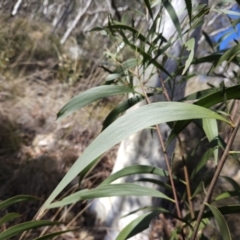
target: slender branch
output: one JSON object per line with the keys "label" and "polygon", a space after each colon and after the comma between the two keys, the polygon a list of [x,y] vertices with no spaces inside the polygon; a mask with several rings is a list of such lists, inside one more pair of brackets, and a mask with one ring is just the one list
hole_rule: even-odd
{"label": "slender branch", "polygon": [[[191,198],[191,193],[189,177],[188,170],[186,165],[185,162],[183,168],[184,172],[184,176],[186,183],[186,188],[188,200],[191,216],[193,219],[194,217],[194,212],[192,203]],[[158,75],[163,89],[163,93],[166,99],[170,102],[171,100],[170,98],[167,90],[163,79],[161,75],[159,69],[158,71]],[[182,149],[180,146],[181,154],[183,157]]]}
{"label": "slender branch", "polygon": [[240,116],[239,116],[235,124],[235,126],[230,136],[229,140],[222,156],[216,169],[216,171],[211,182],[208,190],[202,205],[199,212],[194,230],[191,240],[195,240],[198,232],[199,227],[205,208],[206,203],[210,202],[209,201],[215,186],[219,176],[225,163],[227,158],[229,154],[230,149],[235,138],[240,125]]}
{"label": "slender branch", "polygon": [[188,169],[186,163],[184,156],[182,145],[182,143],[179,136],[177,134],[177,139],[179,143],[180,155],[181,153],[183,165],[184,176],[186,184],[186,190],[187,196],[189,207],[190,212],[192,220],[195,217],[194,210],[192,202],[192,196],[190,184],[189,175]]}
{"label": "slender branch", "polygon": [[170,102],[171,100],[168,93],[167,89],[166,89],[164,81],[161,75],[159,70],[157,70],[160,81],[163,89],[163,93],[166,99]]}
{"label": "slender branch", "polygon": [[[169,173],[169,177],[173,192],[173,194],[175,202],[176,209],[178,217],[181,218],[182,216],[179,205],[179,201],[178,201],[176,188],[174,182],[172,175],[172,170],[170,166],[168,157],[165,146],[161,133],[159,126],[160,125],[156,125],[157,134],[160,142],[161,146],[162,147],[165,160],[167,167],[167,169]],[[141,83],[142,90],[144,94],[146,100],[149,105],[150,103],[149,99],[144,88]]]}

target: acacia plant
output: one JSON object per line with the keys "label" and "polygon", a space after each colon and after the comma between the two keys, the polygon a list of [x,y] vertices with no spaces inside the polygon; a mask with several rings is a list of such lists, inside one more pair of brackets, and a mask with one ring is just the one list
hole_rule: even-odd
{"label": "acacia plant", "polygon": [[[167,212],[180,223],[172,233],[172,239],[176,239],[180,236],[184,239],[196,239],[197,235],[204,237],[204,233],[198,229],[203,227],[208,219],[215,218],[224,239],[232,239],[228,226],[222,215],[240,212],[240,204],[217,207],[217,200],[239,196],[239,184],[232,179],[227,178],[234,188],[232,191],[226,191],[220,195],[212,198],[213,190],[230,153],[237,159],[238,151],[232,151],[231,147],[236,136],[240,123],[240,116],[235,107],[240,96],[239,71],[234,71],[230,87],[226,87],[223,82],[217,86],[209,85],[208,89],[196,92],[178,101],[168,101],[153,103],[149,101],[153,95],[166,94],[165,85],[174,87],[176,77],[180,75],[183,82],[197,75],[188,71],[190,65],[206,63],[210,66],[205,73],[205,76],[216,76],[217,69],[224,63],[224,68],[229,70],[233,66],[239,66],[239,58],[240,48],[237,39],[229,49],[219,51],[217,44],[204,32],[204,36],[212,51],[198,58],[193,55],[195,43],[190,36],[191,31],[202,25],[205,16],[214,11],[234,15],[239,17],[239,13],[230,10],[219,5],[212,7],[203,4],[196,7],[192,6],[191,1],[186,0],[189,27],[180,24],[174,9],[169,1],[163,1],[159,11],[166,9],[177,30],[176,36],[167,41],[156,29],[161,18],[161,14],[155,14],[154,7],[159,2],[144,0],[144,8],[134,12],[134,18],[130,18],[128,14],[122,16],[121,21],[116,21],[110,17],[107,26],[93,28],[93,30],[106,35],[109,39],[114,40],[116,47],[114,51],[105,51],[108,61],[103,68],[109,73],[104,84],[81,93],[69,101],[59,112],[57,118],[61,119],[91,103],[106,97],[131,93],[131,98],[120,103],[112,110],[103,123],[103,130],[77,160],[47,200],[38,213],[39,219],[46,209],[59,207],[80,201],[103,197],[136,195],[162,198],[175,204],[176,213],[169,213],[168,209],[147,207],[145,214],[134,220],[134,224],[130,224],[121,231],[117,239],[125,239],[137,233],[136,226],[144,220],[145,223],[141,231],[148,226],[152,219],[162,212]],[[94,189],[83,189],[60,200],[53,202],[60,192],[79,174],[81,182],[92,168],[101,160],[101,156],[111,148],[135,132],[164,123],[169,123],[171,131],[166,145],[179,135],[192,121],[204,132],[207,139],[210,143],[196,163],[190,174],[185,167],[183,179],[179,179],[173,173],[171,167],[168,171],[150,166],[135,166],[125,168],[110,176]],[[172,180],[170,185],[174,198],[167,196],[165,192],[132,183],[113,184],[116,179],[132,174],[139,174],[141,173],[151,173],[162,177],[166,175],[185,186],[186,192],[179,194]],[[186,60],[176,59],[178,66],[176,72],[170,73],[165,68],[166,60],[171,57],[167,52],[179,38],[184,38],[186,42],[183,48],[188,52]],[[152,89],[146,88],[145,83],[148,79],[142,79],[142,94],[138,92],[139,87],[134,85],[134,78],[141,79],[143,74],[151,66],[153,74],[166,75],[161,87]],[[203,174],[199,182],[199,172],[206,167],[208,160],[212,162],[214,173],[208,184],[205,180]],[[219,122],[223,123],[225,129],[230,129],[228,136],[223,139],[219,133]],[[124,112],[140,101],[147,101],[148,104],[131,111]],[[198,208],[193,203],[199,193],[203,195],[203,200]],[[181,215],[180,202],[187,212],[185,216]],[[240,19],[235,19],[231,24],[235,27]],[[199,183],[193,188],[192,183]]]}

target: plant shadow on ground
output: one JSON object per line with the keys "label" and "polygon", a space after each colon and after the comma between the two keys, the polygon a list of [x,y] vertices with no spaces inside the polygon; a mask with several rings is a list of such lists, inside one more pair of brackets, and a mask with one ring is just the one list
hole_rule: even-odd
{"label": "plant shadow on ground", "polygon": [[[69,119],[63,123],[58,123],[65,126],[65,128],[56,127],[52,126],[56,123],[52,115],[53,122],[42,123],[49,117],[44,115],[44,111],[40,111],[39,114],[32,116],[24,104],[21,106],[17,105],[18,110],[22,111],[20,115],[25,115],[24,122],[17,122],[20,118],[14,114],[13,110],[9,116],[0,115],[0,125],[1,129],[0,136],[0,159],[1,163],[0,176],[0,199],[4,200],[17,195],[24,194],[36,196],[39,200],[20,203],[14,205],[8,208],[6,212],[17,212],[22,216],[9,224],[11,225],[32,220],[40,207],[57,185],[70,167],[75,161],[84,149],[96,135],[100,131],[101,127],[100,122],[90,121],[86,124],[76,122],[82,113],[74,118]],[[69,228],[80,228],[80,230],[57,239],[69,239],[68,235],[74,239],[82,239],[83,236],[88,235],[89,239],[94,239],[93,234],[95,233],[92,216],[83,211],[87,207],[86,203],[77,203],[69,209],[64,207],[57,215],[57,210],[50,210],[42,219],[50,219],[65,222],[57,229],[56,227],[47,231],[63,230],[67,224],[71,222]],[[104,157],[103,160],[84,182],[84,187],[91,187],[100,183],[104,178],[110,174],[115,156],[115,149],[111,153]],[[65,190],[63,194],[67,191],[74,191],[79,190],[77,177]],[[39,235],[42,230],[34,230],[23,239],[28,239]],[[5,100],[4,103],[11,104],[11,100]],[[37,119],[42,118],[40,126]],[[16,107],[12,103],[12,110]],[[75,122],[73,128],[71,121]],[[7,109],[2,111],[8,113]],[[54,86],[60,83],[53,83]],[[31,89],[31,84],[27,86]],[[25,110],[29,114],[24,114]],[[30,103],[34,100],[29,99]],[[19,239],[19,235],[18,237],[12,239]],[[94,109],[98,109],[97,105]],[[86,110],[84,114],[88,114]],[[51,99],[48,99],[49,104]],[[27,129],[26,125],[30,126]]]}
{"label": "plant shadow on ground", "polygon": [[[72,72],[71,67],[76,65],[76,60],[72,61],[66,58],[61,58],[63,51],[58,43],[59,39],[50,36],[50,29],[45,27],[41,22],[28,21],[20,18],[14,18],[0,30],[2,34],[0,38],[1,46],[0,67],[1,71],[0,80],[0,159],[1,166],[0,171],[0,199],[4,200],[20,194],[27,194],[35,196],[40,200],[18,203],[3,211],[21,213],[21,216],[8,224],[12,225],[32,220],[40,206],[53,190],[77,158],[101,130],[101,122],[114,104],[115,99],[105,99],[81,110],[76,114],[60,122],[56,122],[56,114],[67,101],[80,92],[92,86],[102,84],[104,77],[100,68],[96,70],[97,64],[91,65],[93,59],[88,54],[88,61],[83,62],[92,68],[85,71],[94,75],[82,76],[75,72],[77,81],[71,82],[68,72]],[[49,232],[64,230],[68,228],[79,228],[80,230],[65,234],[57,239],[94,239],[94,229],[92,217],[85,213],[86,203],[78,203],[70,208],[49,211],[43,218],[64,222],[59,226],[48,229],[41,229],[30,232],[22,239],[32,239],[47,230]],[[116,148],[108,154],[84,183],[87,188],[97,184],[111,172]],[[69,191],[77,191],[78,187],[76,178],[66,189],[63,194]],[[80,64],[84,61],[78,61],[79,67],[88,67]],[[61,65],[64,61],[68,61],[68,65]],[[19,239],[19,236],[11,239]],[[7,212],[0,212],[1,215]]]}

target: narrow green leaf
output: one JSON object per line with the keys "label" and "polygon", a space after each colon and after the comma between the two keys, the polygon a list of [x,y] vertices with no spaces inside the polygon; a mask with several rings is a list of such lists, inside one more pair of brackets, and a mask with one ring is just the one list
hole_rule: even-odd
{"label": "narrow green leaf", "polygon": [[100,31],[104,30],[104,28],[102,27],[96,27],[92,28],[89,32]]}
{"label": "narrow green leaf", "polygon": [[221,9],[212,8],[212,11],[219,12],[219,13],[223,13],[236,16],[240,17],[240,12],[236,11],[234,11],[226,9],[223,9],[219,10]]}
{"label": "narrow green leaf", "polygon": [[155,184],[164,188],[172,191],[172,189],[171,185],[170,185],[166,183],[166,179],[162,181],[158,179],[148,178],[138,178],[140,179],[136,179],[135,182],[144,182],[151,183]]}
{"label": "narrow green leaf", "polygon": [[198,27],[203,24],[204,17],[209,13],[210,9],[206,4],[203,4],[199,5],[195,7],[194,6],[194,10],[199,10],[199,12],[195,15],[192,17],[192,22],[191,26],[189,30],[191,31],[196,29]]}
{"label": "narrow green leaf", "polygon": [[0,209],[4,209],[11,205],[12,205],[19,202],[33,200],[39,200],[39,198],[33,196],[27,195],[17,195],[19,196],[15,196],[4,201],[0,202]]}
{"label": "narrow green leaf", "polygon": [[[221,213],[222,215],[235,214],[240,213],[240,204],[237,204],[233,205],[228,205],[223,207],[219,207],[218,209]],[[208,210],[209,211],[205,211],[202,218],[204,219],[205,218],[209,218],[214,216],[212,211]],[[184,217],[185,222],[186,221],[192,221],[190,222],[196,221],[196,218],[192,219],[190,213],[188,214]],[[195,211],[195,216],[198,216],[199,211]]]}
{"label": "narrow green leaf", "polygon": [[209,204],[206,204],[212,212],[214,216],[220,230],[221,231],[223,240],[232,240],[230,232],[226,222],[220,211],[214,206]]}
{"label": "narrow green leaf", "polygon": [[67,116],[77,110],[93,102],[103,98],[106,97],[115,95],[119,94],[132,93],[133,91],[132,89],[124,86],[108,85],[104,85],[106,86],[101,86],[93,88],[90,89],[82,93],[81,93],[73,98],[59,111],[57,115],[57,119],[61,119]]}
{"label": "narrow green leaf", "polygon": [[185,64],[185,66],[183,70],[182,75],[184,75],[184,74],[187,70],[191,64],[192,61],[194,56],[195,43],[195,39],[193,38],[192,38],[189,40],[184,44],[187,50],[191,52],[190,53],[187,60]]}
{"label": "narrow green leaf", "polygon": [[197,165],[194,169],[191,175],[191,180],[193,180],[193,178],[206,164],[208,160],[209,160],[213,153],[213,149],[211,148],[207,150],[204,154],[198,162],[197,160]]}
{"label": "narrow green leaf", "polygon": [[190,0],[185,0],[185,2],[188,13],[189,21],[191,25],[192,17],[192,1]]}
{"label": "narrow green leaf", "polygon": [[180,23],[176,13],[175,10],[171,4],[169,0],[164,0],[162,1],[164,6],[164,7],[167,11],[172,21],[175,26],[176,29],[178,33],[180,38],[182,39],[182,33]]}
{"label": "narrow green leaf", "polygon": [[20,214],[16,213],[8,213],[0,219],[0,226],[5,223],[21,216]]}
{"label": "narrow green leaf", "polygon": [[106,118],[103,123],[103,129],[105,129],[107,127],[118,118],[120,114],[124,112],[134,105],[140,101],[144,99],[144,96],[136,95],[138,96],[135,96],[126,100],[121,103],[110,112]]}
{"label": "narrow green leaf", "polygon": [[74,203],[81,200],[87,200],[97,198],[107,197],[118,196],[148,196],[162,198],[173,202],[175,201],[168,197],[164,194],[157,190],[147,187],[135,184],[127,183],[123,184],[119,184],[101,185],[96,188],[88,190],[85,189],[72,194],[64,198],[60,201],[50,204],[49,208],[54,208],[63,206]]}
{"label": "narrow green leaf", "polygon": [[131,32],[140,40],[147,43],[148,42],[145,37],[144,35],[143,35],[134,28],[130,26],[124,24],[118,23],[120,24],[111,24],[111,29],[122,30],[127,30]]}
{"label": "narrow green leaf", "polygon": [[[221,103],[225,101],[225,99],[226,97],[226,100],[239,99],[240,99],[240,85],[236,85],[232,87],[230,87],[225,89],[224,94],[223,94],[221,89],[219,87],[218,91],[213,90],[213,92],[212,94],[208,94],[208,90],[205,91],[207,92],[202,91],[204,97],[200,96],[200,100],[196,101],[194,104],[199,106],[203,106],[204,107],[209,108],[219,103]],[[167,141],[166,146],[186,127],[191,121],[187,121],[189,120],[185,121],[181,121],[176,123],[169,136]],[[196,94],[197,97],[198,93],[198,91]],[[192,96],[194,97],[194,93]],[[211,92],[210,90],[209,93]],[[205,95],[206,92],[206,97]]]}
{"label": "narrow green leaf", "polygon": [[212,145],[213,151],[215,162],[215,166],[217,165],[218,157],[218,128],[217,121],[214,119],[202,119],[203,127],[203,129],[209,141]]}
{"label": "narrow green leaf", "polygon": [[198,100],[207,96],[214,93],[219,91],[221,89],[217,88],[209,88],[207,89],[195,92],[181,99],[180,102],[191,100]]}
{"label": "narrow green leaf", "polygon": [[146,6],[151,17],[152,19],[153,17],[153,15],[150,3],[148,0],[144,0],[144,2]]}
{"label": "narrow green leaf", "polygon": [[173,217],[174,218],[181,220],[182,219],[180,219],[175,215],[173,214],[168,210],[164,208],[155,207],[149,206],[151,207],[147,206],[144,206],[146,207],[143,207],[136,209],[135,210],[130,212],[125,215],[124,215],[120,217],[123,218],[130,215],[137,213],[135,212],[144,211],[148,212],[152,211],[150,212],[155,212],[159,214],[162,213],[166,213]]}
{"label": "narrow green leaf", "polygon": [[218,91],[207,96],[201,99],[194,103],[195,104],[199,106],[203,106],[207,108],[209,108],[219,103],[225,102],[223,101],[225,100],[224,98],[226,97],[226,100],[239,99],[240,99],[240,85],[235,85],[235,86],[227,88],[224,91],[224,95],[221,89]]}
{"label": "narrow green leaf", "polygon": [[224,118],[218,114],[210,110],[197,106],[190,104],[174,102],[158,102],[143,106],[142,106],[132,111],[127,112],[126,114],[118,119],[102,132],[100,134],[88,147],[84,152],[77,160],[49,197],[42,207],[40,211],[44,211],[59,193],[86,167],[95,159],[115,145],[120,142],[124,139],[132,135],[132,134],[150,126],[162,123],[181,120],[204,118],[215,118],[219,120],[223,121],[229,124],[232,124]]}
{"label": "narrow green leaf", "polygon": [[146,213],[140,216],[135,219],[124,228],[119,234],[116,239],[117,240],[122,240],[127,239],[143,231],[149,227],[150,223],[152,220],[157,214],[153,212],[149,212],[151,213]]}
{"label": "narrow green leaf", "polygon": [[147,173],[156,175],[164,177],[168,177],[169,175],[167,171],[160,168],[151,166],[143,165],[132,165],[134,166],[130,166],[123,168],[125,169],[120,170],[115,173],[114,173],[104,180],[101,184],[102,185],[100,186],[109,184],[118,179],[122,177],[123,177],[135,174],[143,174],[143,173],[147,174]]}
{"label": "narrow green leaf", "polygon": [[79,231],[80,228],[75,228],[77,229],[72,229],[61,231],[55,232],[48,234],[45,235],[40,237],[35,238],[34,240],[49,240],[54,239],[54,237],[61,235],[68,232]]}
{"label": "narrow green leaf", "polygon": [[129,40],[122,31],[118,33],[122,36],[124,43],[125,43],[131,48],[135,51],[137,51],[143,58],[143,63],[148,63],[149,66],[150,62],[152,64],[157,68],[161,70],[162,71],[167,74],[167,76],[171,77],[171,75],[162,65],[158,63],[157,59],[153,59],[151,55],[143,50],[143,49],[137,46],[131,42]]}
{"label": "narrow green leaf", "polygon": [[111,73],[113,74],[109,74],[106,78],[106,81],[110,81],[123,77],[123,74],[121,73]]}
{"label": "narrow green leaf", "polygon": [[220,194],[216,197],[215,196],[214,201],[218,201],[224,199],[232,197],[236,197],[236,196],[240,197],[240,189],[236,191],[226,191]]}
{"label": "narrow green leaf", "polygon": [[203,34],[206,41],[212,49],[214,52],[214,47],[211,39],[208,34],[204,31],[202,31]]}
{"label": "narrow green leaf", "polygon": [[229,154],[240,154],[240,151],[229,151]]}
{"label": "narrow green leaf", "polygon": [[222,55],[222,52],[216,52],[218,53],[213,53],[209,55],[203,57],[197,58],[195,58],[192,62],[192,64],[198,64],[202,63],[211,62],[215,64],[218,62]]}
{"label": "narrow green leaf", "polygon": [[6,230],[0,233],[0,239],[3,240],[7,240],[11,237],[16,236],[16,235],[21,233],[27,230],[36,228],[41,227],[54,225],[59,224],[58,222],[54,222],[46,220],[41,220],[39,221],[31,221],[22,223],[9,228]]}
{"label": "narrow green leaf", "polygon": [[[230,183],[235,191],[239,191],[240,190],[240,186],[239,185],[233,178],[226,176],[220,176]],[[239,203],[240,201],[240,195],[239,193],[238,197]]]}
{"label": "narrow green leaf", "polygon": [[127,69],[135,68],[138,64],[138,62],[136,58],[131,58],[127,60],[122,63],[121,62],[121,66],[124,70]]}
{"label": "narrow green leaf", "polygon": [[156,213],[158,216],[161,213],[167,214],[168,215],[175,219],[176,219],[182,222],[188,226],[191,227],[191,226],[188,222],[183,219],[178,217],[177,215],[165,208],[155,207],[149,206],[151,207],[146,206],[148,207],[142,207],[130,212],[125,215],[121,216],[121,219],[125,217],[129,216],[136,213],[137,212],[142,211],[147,212],[151,212],[149,211]]}
{"label": "narrow green leaf", "polygon": [[222,63],[225,61],[230,62],[232,61],[234,57],[240,53],[240,44],[237,45],[233,46],[235,47],[232,47],[223,54],[217,62],[216,61],[215,68],[216,68]]}
{"label": "narrow green leaf", "polygon": [[133,70],[138,64],[138,62],[136,58],[131,58],[133,59],[129,59],[125,61],[118,65],[117,66],[115,70],[114,69],[113,73],[109,74],[107,78],[106,77],[106,81],[110,81],[115,79],[118,78],[122,77],[127,76],[126,72],[128,72],[125,70],[128,70],[132,68]]}

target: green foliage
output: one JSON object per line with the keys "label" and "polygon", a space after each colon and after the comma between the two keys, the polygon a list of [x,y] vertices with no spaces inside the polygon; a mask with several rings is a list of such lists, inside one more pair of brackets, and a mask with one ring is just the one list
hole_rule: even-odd
{"label": "green foliage", "polygon": [[[0,239],[5,240],[9,239],[12,237],[20,234],[27,230],[37,228],[59,224],[59,223],[48,220],[40,220],[38,221],[31,221],[25,222],[9,227],[0,233]],[[4,201],[0,202],[0,210],[2,211],[4,210],[10,206],[23,201],[36,200],[37,200],[37,198],[32,196],[24,195],[18,195],[20,196],[15,196]],[[6,213],[0,220],[0,227],[3,228],[3,224],[4,225],[8,224],[11,221],[21,216],[20,215],[20,214],[12,212],[10,213]],[[60,235],[62,233],[55,233],[56,235]]]}
{"label": "green foliage", "polygon": [[54,222],[47,220],[38,220],[40,221],[35,220],[37,221],[32,221],[21,223],[9,228],[1,233],[0,234],[0,239],[6,240],[23,232],[27,230],[41,227],[45,226],[56,225],[57,223],[58,222]]}
{"label": "green foliage", "polygon": [[[240,85],[236,84],[240,74],[236,72],[232,87],[221,86],[216,87],[212,86],[206,90],[196,92],[178,101],[151,103],[123,114],[128,109],[141,101],[148,102],[151,97],[160,94],[167,94],[164,85],[168,85],[171,90],[178,87],[175,82],[176,76],[182,75],[182,81],[186,81],[190,77],[188,70],[191,64],[211,63],[211,71],[204,73],[215,75],[215,70],[224,63],[228,67],[234,64],[238,66],[240,50],[239,43],[224,51],[216,51],[216,47],[208,35],[204,33],[205,38],[213,52],[202,57],[194,58],[195,40],[190,36],[191,31],[201,25],[205,16],[211,11],[221,11],[216,8],[209,8],[204,5],[193,7],[190,0],[186,2],[189,26],[181,24],[173,7],[168,0],[162,1],[162,9],[167,11],[177,31],[175,35],[167,41],[157,30],[157,24],[161,17],[161,11],[155,17],[153,7],[156,1],[143,0],[150,16],[144,17],[144,11],[138,14],[143,24],[134,21],[134,19],[118,22],[110,17],[107,26],[99,27],[92,30],[102,32],[115,41],[116,50],[106,52],[109,61],[103,67],[109,74],[104,85],[87,90],[70,100],[57,114],[58,119],[63,118],[93,102],[107,97],[121,94],[131,94],[131,98],[120,103],[112,110],[103,123],[103,130],[76,161],[62,180],[43,205],[38,214],[39,219],[46,209],[60,207],[74,203],[78,201],[111,196],[150,196],[164,199],[178,205],[176,200],[157,190],[131,183],[125,183],[117,184],[112,182],[120,178],[134,174],[147,173],[160,176],[171,177],[177,181],[182,183],[187,190],[181,196],[181,202],[189,213],[184,217],[171,215],[181,222],[180,229],[176,228],[172,233],[171,239],[177,239],[179,234],[189,236],[194,240],[200,226],[201,232],[205,223],[212,218],[215,218],[224,239],[232,239],[231,234],[223,215],[240,212],[240,205],[226,205],[218,208],[218,202],[223,199],[239,196],[239,186],[232,178],[225,178],[233,187],[234,191],[226,191],[211,199],[216,182],[225,163],[236,134],[240,121],[233,122],[233,113],[228,109],[229,101],[240,99]],[[202,157],[197,159],[194,167],[189,175],[190,183],[187,176],[179,178],[171,172],[151,166],[134,165],[121,170],[109,177],[94,189],[84,189],[69,195],[58,201],[53,202],[66,186],[78,175],[82,176],[81,180],[97,162],[101,160],[101,156],[112,147],[131,135],[141,130],[163,123],[168,123],[171,128],[171,133],[166,144],[167,145],[192,122],[196,123],[210,144]],[[134,220],[119,233],[118,240],[130,237],[147,228],[153,218],[159,214],[159,209],[152,209]],[[25,230],[41,226],[56,224],[56,222],[39,220],[19,224],[0,233],[0,239],[6,239]],[[166,69],[166,62],[173,59],[169,51],[179,39],[185,42],[185,47],[188,52],[187,58],[183,53],[178,59],[174,59],[177,63],[176,69],[173,73]],[[165,73],[166,77],[161,89],[148,87],[147,84],[154,75],[160,75]],[[227,141],[222,144],[218,122],[222,122],[232,131]],[[204,192],[206,196],[198,211],[192,206],[192,201],[196,200],[199,194]],[[209,160],[218,169],[211,175],[202,174]],[[0,223],[3,224],[19,216],[15,213],[9,213],[0,219]],[[2,202],[0,206],[7,206],[13,202],[26,200],[24,196]],[[159,181],[159,184],[179,194],[173,186]],[[152,23],[148,31],[144,30],[144,24],[148,25],[149,17]],[[38,239],[50,238],[64,232],[58,232]],[[203,234],[199,233],[200,239],[208,239]],[[229,10],[221,9],[222,13],[229,14]],[[147,178],[138,181],[155,181]],[[138,79],[137,86],[133,79]],[[205,211],[206,205],[210,210]],[[164,208],[162,212],[169,212]],[[149,79],[144,79],[147,74]],[[233,22],[234,27],[237,22]]]}

